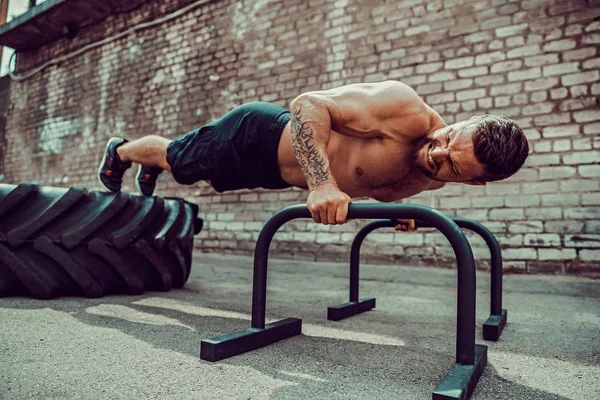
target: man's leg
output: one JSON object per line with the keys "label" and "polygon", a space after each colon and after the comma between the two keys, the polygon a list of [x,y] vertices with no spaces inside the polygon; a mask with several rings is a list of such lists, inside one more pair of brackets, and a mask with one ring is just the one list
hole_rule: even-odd
{"label": "man's leg", "polygon": [[133,162],[143,165],[145,167],[158,167],[163,170],[171,172],[171,168],[166,159],[167,149],[172,140],[160,136],[150,135],[123,144],[117,147],[116,151],[119,157],[124,163]]}
{"label": "man's leg", "polygon": [[167,148],[171,142],[171,140],[155,135],[151,135],[129,142],[122,138],[114,137],[109,140],[106,146],[105,153],[98,172],[98,177],[101,184],[108,190],[114,192],[120,191],[124,172],[135,162],[139,164],[138,171],[136,177],[136,185],[139,192],[147,196],[152,195],[156,185],[156,180],[159,174],[164,170],[171,172],[171,168],[166,159]]}
{"label": "man's leg", "polygon": [[157,178],[164,169],[171,172],[171,168],[166,159],[167,150],[168,146],[172,141],[163,137],[154,135],[149,135],[133,141],[125,143],[117,148],[116,151],[120,159],[125,162],[135,162],[139,164],[135,179],[135,184],[138,192],[146,196],[151,196],[155,191]]}

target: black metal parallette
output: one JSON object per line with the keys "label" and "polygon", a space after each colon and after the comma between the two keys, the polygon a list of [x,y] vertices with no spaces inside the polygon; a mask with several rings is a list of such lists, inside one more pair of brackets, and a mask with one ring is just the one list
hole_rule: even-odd
{"label": "black metal parallette", "polygon": [[469,399],[487,363],[487,346],[475,344],[475,361],[473,365],[466,365],[455,363],[443,381],[438,386],[432,395],[432,400],[443,400],[458,399],[462,400]]}
{"label": "black metal parallette", "polygon": [[[478,353],[476,358],[475,333],[475,305],[476,285],[475,264],[469,243],[458,225],[448,217],[438,211],[425,206],[412,204],[350,204],[348,211],[348,219],[412,219],[421,220],[436,228],[449,240],[457,259],[457,320],[456,343],[456,363],[439,387],[445,393],[471,393],[486,363],[486,346],[477,345]],[[297,218],[310,218],[311,214],[305,204],[286,208],[276,213],[264,226],[257,240],[254,256],[254,262],[251,329],[203,341],[201,348],[201,359],[215,361],[261,347],[300,333],[301,329],[300,320],[287,319],[265,326],[268,252],[272,237],[284,223]]]}
{"label": "black metal parallette", "polygon": [[376,298],[363,298],[358,301],[354,302],[353,301],[328,308],[327,315],[327,319],[333,321],[338,321],[360,313],[368,311],[376,307]]}
{"label": "black metal parallette", "polygon": [[[454,222],[460,227],[476,233],[482,237],[486,243],[490,251],[491,280],[490,301],[490,315],[483,326],[483,336],[485,340],[498,341],[507,321],[507,310],[502,308],[502,274],[503,270],[501,249],[499,244],[492,232],[488,230],[485,226],[475,221],[464,218],[453,218]],[[418,227],[432,227],[423,221],[418,221]]]}
{"label": "black metal parallette", "polygon": [[492,314],[485,322],[483,326],[483,337],[485,340],[496,341],[498,340],[506,324],[507,320],[507,309],[502,309],[500,315]]}
{"label": "black metal parallette", "polygon": [[[491,306],[490,316],[483,326],[483,336],[485,340],[498,340],[507,321],[507,311],[502,308],[502,259],[500,246],[493,234],[483,225],[475,221],[463,218],[454,218],[453,221],[461,228],[468,229],[480,235],[486,242],[490,250],[491,258]],[[328,319],[336,321],[370,310],[371,308],[359,310],[361,311],[343,313],[334,311],[331,315],[335,318],[329,318],[329,310],[345,307],[357,301],[359,294],[359,277],[360,249],[364,240],[369,233],[377,229],[387,227],[393,227],[398,223],[393,220],[385,219],[371,222],[363,227],[356,235],[351,247],[350,260],[350,302],[328,308]],[[416,227],[426,228],[434,226],[423,221],[416,221]]]}
{"label": "black metal parallette", "polygon": [[214,362],[266,346],[289,337],[301,334],[301,329],[302,319],[288,318],[271,324],[267,324],[263,329],[253,328],[204,340],[201,341],[200,358],[204,360]]}

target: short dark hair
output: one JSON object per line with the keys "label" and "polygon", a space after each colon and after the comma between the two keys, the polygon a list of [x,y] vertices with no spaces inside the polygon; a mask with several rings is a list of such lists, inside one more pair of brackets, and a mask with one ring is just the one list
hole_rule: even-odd
{"label": "short dark hair", "polygon": [[476,158],[484,167],[484,174],[476,179],[486,181],[496,181],[508,178],[519,170],[524,163],[529,153],[529,147],[527,139],[523,131],[516,122],[503,116],[489,115],[483,115],[472,118],[477,126],[473,137],[474,151]]}

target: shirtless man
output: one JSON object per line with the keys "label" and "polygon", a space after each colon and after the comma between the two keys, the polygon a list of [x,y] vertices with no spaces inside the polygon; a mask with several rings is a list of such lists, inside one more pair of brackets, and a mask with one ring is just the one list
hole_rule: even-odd
{"label": "shirtless man", "polygon": [[[472,185],[484,185],[489,181],[505,179],[519,170],[528,155],[528,142],[523,132],[514,121],[501,117],[486,115],[449,125],[408,86],[395,80],[380,83],[354,84],[328,90],[304,93],[292,101],[290,111],[271,103],[249,103],[236,108],[221,118],[173,140],[151,135],[130,142],[120,138],[110,138],[99,171],[99,179],[106,189],[115,192],[120,190],[123,174],[133,161],[140,164],[136,179],[138,189],[146,196],[152,195],[158,174],[163,170],[171,172],[178,183],[192,184],[201,180],[209,181],[218,192],[246,188],[260,187],[278,189],[294,186],[309,189],[307,204],[315,222],[325,224],[341,224],[346,221],[348,206],[354,197],[367,197],[386,202],[396,202],[426,190],[440,189],[448,182],[460,182]],[[398,229],[412,230],[415,223],[404,222]]]}

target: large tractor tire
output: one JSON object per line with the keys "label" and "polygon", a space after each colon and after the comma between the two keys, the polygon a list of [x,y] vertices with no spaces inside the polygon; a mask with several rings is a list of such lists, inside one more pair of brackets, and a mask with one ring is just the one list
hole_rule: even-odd
{"label": "large tractor tire", "polygon": [[171,198],[133,196],[123,193],[110,193],[91,191],[81,188],[59,188],[25,184],[14,185],[0,184],[0,297],[15,296],[30,296],[41,300],[62,296],[76,296],[97,297],[110,294],[139,294],[147,290],[168,290],[182,287],[190,275],[194,234],[200,231],[203,221],[197,218],[198,207],[181,199]]}

